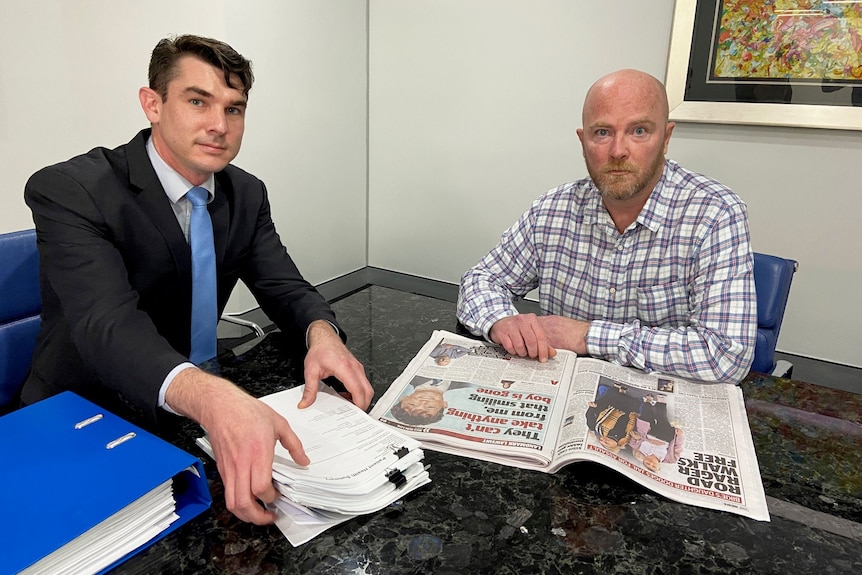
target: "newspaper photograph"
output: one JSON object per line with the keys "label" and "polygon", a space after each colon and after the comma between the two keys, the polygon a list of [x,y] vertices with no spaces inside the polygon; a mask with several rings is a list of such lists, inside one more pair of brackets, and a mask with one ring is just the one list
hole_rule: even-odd
{"label": "newspaper photograph", "polygon": [[561,350],[545,363],[509,355],[501,346],[437,330],[371,410],[371,416],[422,442],[422,448],[550,473],[577,461],[592,461],[610,467],[642,485],[673,500],[768,521],[769,516],[741,391],[736,385],[698,383],[673,376],[647,373]]}

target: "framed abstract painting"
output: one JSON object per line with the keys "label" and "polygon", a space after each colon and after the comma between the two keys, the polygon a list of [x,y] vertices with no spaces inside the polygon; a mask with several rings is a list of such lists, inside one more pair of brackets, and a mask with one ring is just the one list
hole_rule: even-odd
{"label": "framed abstract painting", "polygon": [[807,127],[852,130],[862,130],[862,0],[676,0],[666,80],[671,120],[716,123]]}

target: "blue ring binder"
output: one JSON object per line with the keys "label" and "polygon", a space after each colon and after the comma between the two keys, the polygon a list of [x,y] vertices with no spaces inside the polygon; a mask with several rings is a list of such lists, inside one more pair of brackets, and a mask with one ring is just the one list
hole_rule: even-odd
{"label": "blue ring binder", "polygon": [[202,464],[197,458],[71,392],[62,393],[0,417],[0,459],[4,467],[0,475],[0,505],[4,519],[0,532],[0,575],[16,573],[30,566],[112,516],[165,482],[172,479],[177,518],[168,528],[99,572],[105,572],[161,539],[210,507],[211,499]]}

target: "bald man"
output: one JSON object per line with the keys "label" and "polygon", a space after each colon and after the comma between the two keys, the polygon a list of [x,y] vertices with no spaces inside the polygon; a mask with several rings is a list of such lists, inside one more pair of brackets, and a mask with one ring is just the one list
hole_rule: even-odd
{"label": "bald man", "polygon": [[[459,320],[473,333],[503,346],[510,354],[546,361],[560,348],[608,360],[617,364],[708,382],[738,383],[748,372],[753,359],[756,330],[756,302],[746,206],[729,188],[708,177],[686,170],[665,157],[675,124],[669,121],[666,91],[659,80],[638,70],[621,70],[600,78],[588,91],[583,106],[583,127],[577,130],[589,177],[551,190],[535,200],[529,210],[503,234],[498,244],[462,277],[457,312]],[[541,314],[519,314],[512,302],[537,288]]]}

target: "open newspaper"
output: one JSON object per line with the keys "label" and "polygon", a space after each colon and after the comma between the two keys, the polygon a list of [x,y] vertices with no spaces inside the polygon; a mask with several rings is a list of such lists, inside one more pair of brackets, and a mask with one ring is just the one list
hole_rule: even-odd
{"label": "open newspaper", "polygon": [[419,440],[424,448],[518,467],[552,473],[573,462],[592,461],[610,467],[655,492],[679,502],[740,514],[754,519],[768,521],[769,516],[741,391],[733,385],[697,383],[676,377],[650,374],[561,350],[546,363],[510,356],[502,347],[437,330],[372,409],[371,416]]}

